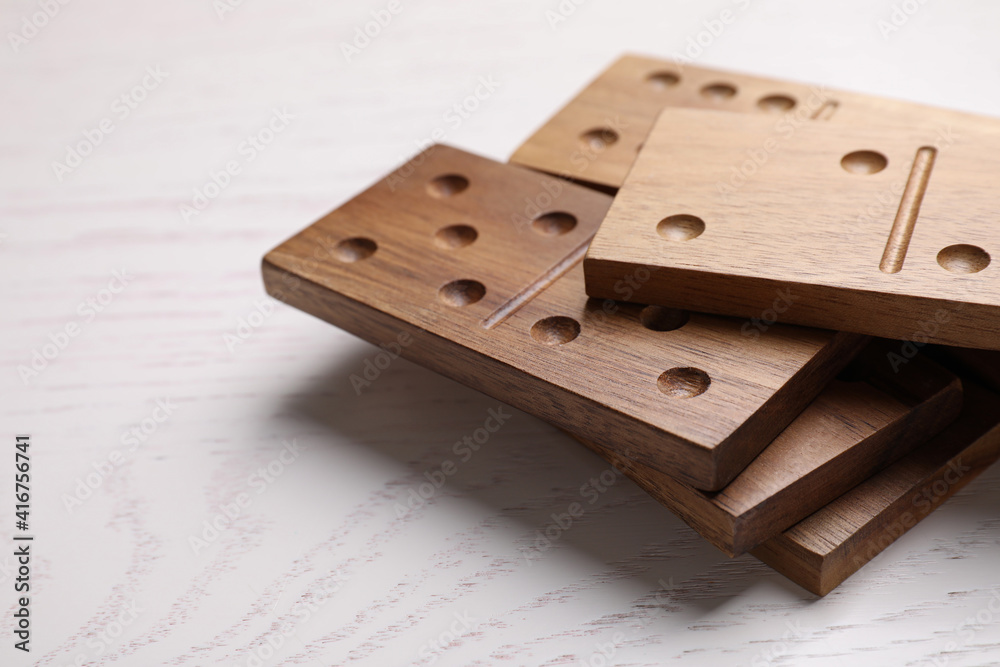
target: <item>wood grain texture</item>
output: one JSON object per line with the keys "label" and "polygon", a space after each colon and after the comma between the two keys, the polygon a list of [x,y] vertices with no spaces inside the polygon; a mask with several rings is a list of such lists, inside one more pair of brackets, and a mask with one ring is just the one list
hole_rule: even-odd
{"label": "wood grain texture", "polygon": [[958,421],[933,440],[769,542],[754,550],[753,554],[808,590],[825,596],[1000,458],[1000,397],[972,382],[966,382],[964,407]]}
{"label": "wood grain texture", "polygon": [[661,111],[673,107],[739,112],[765,116],[776,132],[787,139],[805,124],[818,121],[845,128],[878,123],[904,124],[932,122],[945,132],[956,127],[988,127],[995,121],[982,116],[831,88],[824,85],[793,82],[636,55],[621,56],[513,152],[511,162],[586,183],[610,191],[620,188]]}
{"label": "wood grain texture", "polygon": [[[587,254],[587,293],[600,298],[612,295],[615,276],[640,265],[660,268],[634,297],[644,302],[708,312],[783,321],[907,340],[913,339],[974,348],[1000,348],[1000,265],[989,260],[1000,252],[992,214],[998,204],[987,175],[1000,170],[1000,121],[986,129],[944,136],[932,117],[921,125],[859,125],[805,124],[786,140],[776,133],[773,118],[670,108],[662,114]],[[922,147],[935,147],[936,159],[921,158]]]}
{"label": "wood grain texture", "polygon": [[581,439],[725,553],[735,557],[778,535],[864,481],[948,426],[960,414],[963,390],[958,377],[920,355],[897,373],[886,360],[888,342],[876,341],[843,373],[848,379],[837,379],[731,483],[715,494],[697,490],[655,470],[621,457],[613,450]]}
{"label": "wood grain texture", "polygon": [[[252,0],[219,18],[215,2],[128,3],[116,0],[71,1],[15,56],[5,37],[42,8],[36,0],[5,3],[0,178],[1,420],[7,432],[30,431],[35,439],[37,546],[33,652],[24,656],[10,645],[15,558],[7,547],[0,554],[1,666],[234,667],[286,640],[261,667],[392,666],[410,664],[463,613],[476,627],[437,652],[433,667],[596,665],[663,666],[884,667],[888,665],[974,667],[1000,662],[1000,615],[967,640],[959,624],[985,610],[1000,582],[1000,467],[994,466],[822,600],[749,555],[729,559],[624,476],[590,505],[580,487],[610,469],[603,459],[546,422],[504,405],[513,418],[421,506],[400,520],[394,511],[453,455],[453,444],[478,430],[498,401],[401,358],[358,395],[350,383],[381,350],[264,295],[258,266],[262,254],[405,160],[438,126],[447,130],[447,141],[499,161],[623,49],[647,50],[669,59],[719,8],[693,2],[587,2],[553,31],[539,3],[504,0],[402,2],[405,10],[350,64],[340,49],[385,3]],[[756,0],[697,63],[744,69],[987,111],[1000,108],[1000,87],[990,85],[1000,61],[1000,5],[974,0],[923,3],[919,15],[885,41],[875,27],[894,3]],[[51,166],[157,63],[171,75],[63,182],[54,179]],[[177,212],[267,119],[277,106],[296,118],[196,219],[186,225]],[[122,268],[136,278],[27,386],[16,373],[66,322]],[[71,515],[62,502],[157,405],[168,398],[177,410]],[[531,566],[519,552],[573,502],[584,502],[588,512]],[[194,555],[187,541],[246,490],[254,500],[208,549]],[[302,456],[258,496],[246,479],[281,453],[285,439],[303,444]],[[481,75],[494,77],[501,87],[456,129],[441,117],[473,92]],[[14,487],[6,448],[0,468],[0,541],[9,546]],[[95,656],[94,642],[132,601],[142,613]],[[244,334],[247,317],[259,325],[230,351],[223,337]]]}
{"label": "wood grain texture", "polygon": [[[437,145],[267,255],[263,266],[269,294],[375,343],[394,344],[402,331],[415,342],[397,348],[397,352],[444,374],[700,488],[717,489],[731,481],[805,406],[862,345],[861,337],[818,330],[776,327],[755,338],[741,333],[741,321],[623,308],[614,301],[591,301],[584,295],[579,261],[611,200],[605,195],[513,166],[500,164],[447,147]],[[519,202],[536,199],[541,193],[556,199],[552,207],[516,225]],[[651,276],[641,268],[622,277],[618,297],[627,296]],[[465,240],[440,242],[458,226]]]}

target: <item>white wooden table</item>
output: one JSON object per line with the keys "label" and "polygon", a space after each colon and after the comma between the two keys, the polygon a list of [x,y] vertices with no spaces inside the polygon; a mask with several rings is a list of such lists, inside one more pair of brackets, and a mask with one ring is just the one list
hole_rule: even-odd
{"label": "white wooden table", "polygon": [[[448,142],[501,160],[590,78],[625,50],[669,57],[680,54],[728,8],[736,19],[702,41],[698,64],[817,82],[985,113],[1000,110],[1000,6],[980,0],[919,0],[871,2],[580,0],[533,2],[186,0],[166,2],[3,0],[0,115],[0,227],[3,453],[0,460],[0,605],[4,612],[0,665],[120,665],[654,665],[678,658],[691,665],[984,665],[1000,663],[1000,470],[990,471],[827,598],[819,601],[748,556],[730,561],[625,479],[594,492],[607,464],[546,424],[399,359],[358,395],[350,382],[379,350],[264,296],[258,266],[264,252],[393,168],[440,128]],[[14,437],[32,435],[31,654],[14,650]],[[524,557],[552,516],[583,497],[587,513],[535,559]],[[467,461],[452,446],[481,427],[492,409],[512,415]],[[373,13],[387,23],[369,44],[346,57],[344,48]],[[440,488],[427,481],[450,459],[459,469]]]}

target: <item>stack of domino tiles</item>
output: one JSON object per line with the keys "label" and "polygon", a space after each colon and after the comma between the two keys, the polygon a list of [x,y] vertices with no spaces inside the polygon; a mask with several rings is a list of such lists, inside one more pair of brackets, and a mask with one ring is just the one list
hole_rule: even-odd
{"label": "stack of domino tiles", "polygon": [[[951,243],[943,225],[926,223],[934,237],[923,238],[917,217],[940,208],[933,189],[945,164],[950,178],[973,178],[959,135],[992,141],[996,121],[889,100],[627,56],[613,64],[514,153],[506,165],[445,146],[433,146],[272,251],[263,260],[264,281],[271,295],[376,344],[409,336],[403,356],[559,426],[610,462],[731,557],[748,551],[808,590],[824,596],[1000,457],[1000,365],[997,354],[973,348],[1000,347],[996,325],[990,326],[988,228]],[[944,286],[920,277],[930,263],[947,278],[980,280]],[[943,243],[932,263],[924,261],[925,245]],[[977,194],[966,204],[974,214],[987,206]],[[882,283],[863,273],[871,256]],[[934,332],[913,338],[922,317]],[[864,247],[837,262],[850,242]],[[823,267],[842,277],[832,286]]]}

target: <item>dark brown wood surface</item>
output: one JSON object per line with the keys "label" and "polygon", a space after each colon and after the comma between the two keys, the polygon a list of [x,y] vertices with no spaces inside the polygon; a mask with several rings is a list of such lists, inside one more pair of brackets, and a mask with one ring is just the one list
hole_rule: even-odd
{"label": "dark brown wood surface", "polygon": [[789,138],[776,131],[774,120],[765,116],[669,108],[660,117],[592,244],[585,260],[588,294],[603,298],[612,295],[616,276],[641,266],[658,268],[632,298],[640,302],[736,316],[845,330],[892,338],[977,348],[1000,348],[1000,280],[1000,240],[993,220],[1000,201],[991,180],[1000,170],[1000,123],[961,128],[946,136],[934,117],[914,125],[888,124],[844,125],[805,123]]}
{"label": "dark brown wood surface", "polygon": [[[611,200],[608,196],[515,166],[496,163],[449,147],[436,146],[269,253],[263,261],[264,280],[271,295],[375,343],[392,345],[404,334],[411,342],[397,352],[452,378],[618,451],[621,455],[709,490],[724,487],[789,424],[863,345],[863,337],[814,329],[777,326],[751,337],[738,320],[633,307],[586,298],[579,263]],[[617,297],[628,299],[651,275],[642,269],[623,276]]]}
{"label": "dark brown wood surface", "polygon": [[931,441],[782,534],[753,551],[754,555],[813,593],[825,596],[1000,458],[1000,397],[972,382],[966,381],[963,412],[955,423]]}
{"label": "dark brown wood surface", "polygon": [[665,108],[675,107],[748,113],[765,117],[774,129],[774,136],[789,140],[804,125],[817,123],[846,128],[889,121],[893,124],[933,122],[945,135],[960,126],[992,125],[995,121],[986,117],[904,101],[831,88],[821,85],[775,79],[637,55],[625,55],[615,61],[521,145],[512,156],[510,162],[613,191],[622,186],[656,119]]}
{"label": "dark brown wood surface", "polygon": [[864,481],[948,426],[961,412],[962,386],[957,376],[921,355],[896,373],[885,357],[894,343],[877,340],[834,382],[728,486],[715,493],[700,491],[659,472],[618,456],[614,451],[583,440],[730,557],[744,553],[786,530]]}

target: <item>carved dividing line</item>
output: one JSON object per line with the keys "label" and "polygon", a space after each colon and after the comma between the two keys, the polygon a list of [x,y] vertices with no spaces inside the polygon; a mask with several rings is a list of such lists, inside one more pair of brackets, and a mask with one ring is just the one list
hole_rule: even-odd
{"label": "carved dividing line", "polygon": [[812,119],[815,120],[829,120],[837,110],[839,107],[839,102],[832,100],[828,100],[813,114]]}
{"label": "carved dividing line", "polygon": [[565,274],[583,259],[593,237],[584,243],[544,274],[540,278],[502,305],[482,322],[482,326],[488,330],[493,328],[508,318]]}
{"label": "carved dividing line", "polygon": [[881,272],[890,273],[898,273],[902,268],[920,210],[937,154],[937,149],[930,147],[922,147],[917,151],[895,220],[888,239],[880,265]]}

